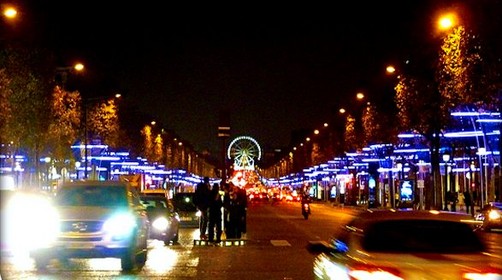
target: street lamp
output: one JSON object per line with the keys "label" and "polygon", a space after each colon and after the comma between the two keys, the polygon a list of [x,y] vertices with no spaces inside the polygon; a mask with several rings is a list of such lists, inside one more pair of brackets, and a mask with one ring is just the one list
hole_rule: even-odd
{"label": "street lamp", "polygon": [[79,178],[79,169],[81,165],[81,162],[80,161],[76,161],[75,164],[76,179],[78,180]]}
{"label": "street lamp", "polygon": [[479,147],[477,152],[479,157],[480,183],[480,199],[481,205],[482,207],[485,203],[486,198],[487,200],[487,194],[488,182],[486,166],[485,167],[487,152],[485,147]]}
{"label": "street lamp", "polygon": [[46,168],[46,184],[47,182],[46,189],[49,190],[50,190],[51,186],[50,185],[50,180],[49,180],[51,168],[50,164],[51,162],[51,157],[46,157],[42,160],[45,162]]}
{"label": "street lamp", "polygon": [[447,196],[448,198],[448,192],[447,188],[448,184],[448,174],[449,172],[448,167],[450,158],[450,154],[446,153],[442,156],[444,163],[444,171],[445,169],[444,176],[444,210],[447,211],[448,211],[448,201]]}
{"label": "street lamp", "polygon": [[470,205],[466,205],[467,208],[471,207],[470,208],[468,212],[469,214],[469,211],[471,215],[474,216],[474,203],[475,203],[473,195],[473,190],[475,187],[475,177],[474,172],[476,168],[476,167],[473,160],[470,165],[470,183],[467,191],[468,191]]}
{"label": "street lamp", "polygon": [[66,89],[65,88],[69,73],[76,73],[83,72],[85,67],[82,63],[78,62],[71,66],[61,67],[57,67],[56,70],[57,74],[61,75],[59,76],[60,80],[56,81],[60,83],[62,89]]}
{"label": "street lamp", "polygon": [[2,12],[3,16],[8,19],[13,19],[17,17],[17,9],[15,7],[11,6],[5,6],[4,8],[3,6]]}

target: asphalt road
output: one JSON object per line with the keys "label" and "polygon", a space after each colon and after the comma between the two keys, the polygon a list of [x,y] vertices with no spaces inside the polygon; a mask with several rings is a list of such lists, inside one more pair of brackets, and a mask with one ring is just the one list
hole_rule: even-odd
{"label": "asphalt road", "polygon": [[[52,262],[47,272],[41,273],[34,269],[32,260],[26,257],[12,258],[2,258],[1,271],[2,279],[170,279],[236,279],[241,280],[254,279],[300,280],[313,279],[312,266],[313,256],[305,249],[309,241],[326,240],[339,229],[340,225],[350,219],[355,210],[350,208],[341,208],[321,203],[312,203],[312,214],[308,220],[304,220],[301,214],[300,203],[280,203],[273,205],[269,203],[249,204],[247,219],[247,235],[244,245],[216,246],[194,245],[194,237],[198,238],[198,230],[194,228],[181,228],[179,243],[165,247],[162,242],[152,240],[149,244],[148,260],[144,268],[139,273],[125,274],[120,271],[120,261],[116,259],[71,260],[67,263]],[[501,255],[501,233],[489,233],[485,235],[492,252]]]}

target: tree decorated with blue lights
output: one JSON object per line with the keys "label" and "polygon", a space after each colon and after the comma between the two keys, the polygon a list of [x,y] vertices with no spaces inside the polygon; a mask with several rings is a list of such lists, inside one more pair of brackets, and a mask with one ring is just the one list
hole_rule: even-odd
{"label": "tree decorated with blue lights", "polygon": [[[467,32],[463,26],[459,25],[452,28],[441,38],[441,44],[434,67],[435,71],[427,71],[423,69],[431,68],[426,65],[410,65],[406,74],[401,74],[398,83],[395,88],[396,92],[395,99],[401,131],[411,131],[423,135],[431,148],[432,186],[426,193],[426,207],[440,209],[444,198],[441,190],[440,155],[443,142],[443,133],[455,123],[450,114],[454,111],[468,107],[477,110],[493,109],[493,105],[498,103],[494,99],[496,92],[491,90],[486,75],[488,69],[483,67],[483,61],[480,53],[481,47],[472,32]],[[422,60],[426,62],[430,60]]]}

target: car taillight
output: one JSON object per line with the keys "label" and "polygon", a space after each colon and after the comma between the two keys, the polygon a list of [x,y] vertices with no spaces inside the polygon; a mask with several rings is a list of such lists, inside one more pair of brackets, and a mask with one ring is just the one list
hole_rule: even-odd
{"label": "car taillight", "polygon": [[349,279],[360,280],[375,280],[379,279],[392,280],[401,280],[405,279],[400,276],[400,272],[397,269],[393,268],[382,267],[368,266],[362,266],[352,267],[348,273],[351,278]]}

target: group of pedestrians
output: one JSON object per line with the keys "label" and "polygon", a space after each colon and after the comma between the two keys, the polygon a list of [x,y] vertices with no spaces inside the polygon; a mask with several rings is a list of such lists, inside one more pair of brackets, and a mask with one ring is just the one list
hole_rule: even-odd
{"label": "group of pedestrians", "polygon": [[221,185],[214,183],[211,187],[209,177],[204,177],[203,181],[197,184],[194,199],[194,203],[201,214],[199,222],[200,239],[212,242],[220,243],[222,238],[224,232],[226,237],[230,239],[234,238],[241,239],[246,233],[246,222],[247,196],[245,190],[235,186],[225,183]]}

